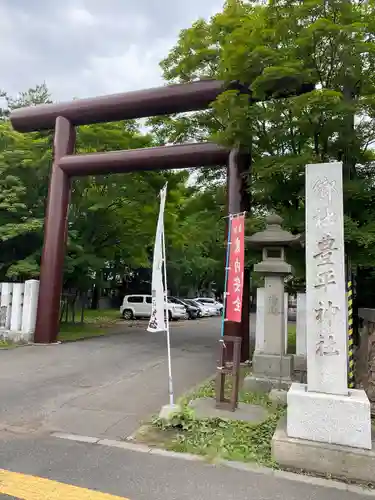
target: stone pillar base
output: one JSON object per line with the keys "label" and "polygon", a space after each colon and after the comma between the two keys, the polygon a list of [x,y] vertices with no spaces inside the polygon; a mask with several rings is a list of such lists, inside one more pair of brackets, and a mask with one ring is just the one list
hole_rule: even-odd
{"label": "stone pillar base", "polygon": [[259,377],[252,375],[245,377],[242,387],[246,391],[254,393],[263,393],[267,394],[273,389],[279,389],[283,391],[288,391],[291,385],[292,381],[289,379],[272,379],[263,377]]}
{"label": "stone pillar base", "polygon": [[26,344],[33,341],[33,334],[31,333],[25,333],[21,331],[16,331],[6,330],[0,329],[0,340],[2,340],[17,344]]}
{"label": "stone pillar base", "polygon": [[250,392],[268,393],[271,389],[275,388],[284,390],[288,390],[292,382],[293,364],[293,357],[290,355],[282,355],[284,356],[262,353],[264,352],[255,351],[253,358],[253,373],[244,379],[243,386],[244,389]]}
{"label": "stone pillar base", "polygon": [[268,354],[261,352],[255,352],[253,359],[253,375],[262,378],[279,379],[279,378],[291,380],[293,369],[293,358],[291,355],[287,355],[279,356],[281,355]]}
{"label": "stone pillar base", "polygon": [[366,394],[363,390],[348,390],[347,396],[313,392],[308,392],[306,384],[293,383],[288,393],[287,398],[288,409],[287,414],[287,434],[289,438],[293,438],[370,450],[372,446],[371,437],[371,427],[370,404]]}
{"label": "stone pillar base", "polygon": [[347,481],[349,480],[370,483],[374,482],[375,458],[375,443],[372,450],[366,450],[350,447],[316,442],[288,437],[286,430],[286,419],[282,418],[279,422],[276,430],[272,439],[272,456],[275,461],[284,468],[300,471],[302,470],[316,473],[325,476],[329,475],[334,478],[341,478]]}
{"label": "stone pillar base", "polygon": [[294,371],[302,372],[306,372],[307,370],[307,361],[306,356],[302,355],[299,355],[295,354],[294,356],[293,354],[293,359]]}

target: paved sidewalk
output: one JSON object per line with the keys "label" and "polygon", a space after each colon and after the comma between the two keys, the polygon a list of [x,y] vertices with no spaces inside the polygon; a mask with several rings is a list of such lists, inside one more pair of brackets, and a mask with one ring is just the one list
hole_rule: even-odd
{"label": "paved sidewalk", "polygon": [[[112,336],[59,345],[22,347],[17,349],[0,351],[0,428],[12,428],[18,433],[36,432],[43,434],[55,431],[120,439],[133,433],[141,421],[148,418],[168,402],[168,383],[166,341],[164,334],[153,334],[146,332],[147,323],[135,327],[123,326],[123,333]],[[209,318],[199,321],[189,321],[171,324],[172,363],[175,391],[177,396],[214,373],[216,365],[217,342],[220,332],[220,318]]]}

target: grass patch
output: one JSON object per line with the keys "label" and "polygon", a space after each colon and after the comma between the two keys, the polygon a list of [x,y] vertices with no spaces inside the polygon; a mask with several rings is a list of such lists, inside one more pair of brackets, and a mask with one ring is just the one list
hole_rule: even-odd
{"label": "grass patch", "polygon": [[4,350],[16,348],[18,346],[15,343],[4,339],[0,339],[0,350]]}
{"label": "grass patch", "polygon": [[84,323],[68,324],[62,323],[60,326],[60,330],[58,338],[61,341],[72,341],[101,336],[110,333],[110,328],[122,321],[118,310],[85,310]]}
{"label": "grass patch", "polygon": [[112,323],[116,323],[121,320],[120,313],[118,309],[98,310],[93,310],[87,309],[89,310],[85,310],[84,319],[85,323],[97,324],[107,323],[105,324]]}
{"label": "grass patch", "polygon": [[216,418],[197,419],[193,411],[188,405],[189,401],[198,398],[215,396],[215,382],[212,380],[204,383],[193,391],[185,395],[179,402],[183,408],[181,414],[177,416],[168,424],[156,417],[151,424],[141,427],[135,437],[138,442],[146,443],[150,446],[157,446],[172,451],[190,453],[204,456],[210,461],[221,459],[249,462],[254,462],[266,466],[277,467],[271,456],[271,441],[279,419],[285,414],[285,407],[276,406],[264,395],[255,394],[240,390],[239,399],[240,403],[257,404],[266,408],[270,415],[264,422],[260,424]]}
{"label": "grass patch", "polygon": [[[186,408],[179,419],[178,425],[180,429],[167,448],[174,451],[190,453],[206,456],[208,460],[214,461],[218,459],[222,459],[246,462],[255,462],[262,465],[277,467],[271,456],[271,441],[278,421],[283,413],[282,409],[277,410],[264,422],[257,425],[246,422],[225,420],[217,418],[213,419],[195,419],[191,410]],[[163,422],[155,425],[164,426]]]}
{"label": "grass patch", "polygon": [[288,325],[288,347],[287,352],[290,354],[295,354],[296,352],[296,324],[290,324],[292,325]]}

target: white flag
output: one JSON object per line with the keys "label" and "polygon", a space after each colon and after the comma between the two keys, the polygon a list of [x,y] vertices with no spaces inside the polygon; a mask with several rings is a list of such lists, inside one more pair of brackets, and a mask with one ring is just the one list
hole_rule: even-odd
{"label": "white flag", "polygon": [[152,332],[157,332],[166,331],[165,310],[165,294],[163,280],[163,248],[164,226],[164,212],[167,187],[167,183],[160,192],[160,207],[155,240],[153,260],[152,281],[152,311],[147,331]]}

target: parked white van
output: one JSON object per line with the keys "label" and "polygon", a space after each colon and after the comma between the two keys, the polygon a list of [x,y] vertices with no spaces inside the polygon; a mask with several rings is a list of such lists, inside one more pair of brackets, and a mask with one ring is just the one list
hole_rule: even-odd
{"label": "parked white van", "polygon": [[[152,310],[152,295],[128,295],[124,297],[123,302],[120,308],[120,312],[125,320],[130,320],[136,318],[150,318]],[[168,300],[168,310],[169,320],[174,320],[187,319],[188,316],[186,308],[180,304],[173,303]]]}

